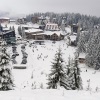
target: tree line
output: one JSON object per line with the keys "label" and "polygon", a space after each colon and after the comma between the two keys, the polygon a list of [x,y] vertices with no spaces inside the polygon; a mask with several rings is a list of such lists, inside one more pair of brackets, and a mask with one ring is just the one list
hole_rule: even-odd
{"label": "tree line", "polygon": [[26,19],[29,23],[30,22],[32,21],[32,17],[35,17],[35,21],[38,17],[42,17],[40,16],[45,17],[49,17],[50,18],[50,22],[54,22],[58,24],[60,27],[62,23],[62,20],[63,18],[66,26],[68,25],[72,25],[74,23],[75,24],[79,23],[80,24],[80,28],[81,27],[85,30],[92,28],[93,28],[94,25],[100,24],[100,18],[95,16],[85,15],[77,13],[59,13],[47,12],[45,13],[37,13],[26,15]]}
{"label": "tree line", "polygon": [[85,53],[86,55],[86,59],[85,57],[86,61],[87,66],[88,66],[97,70],[100,69],[100,25],[96,25],[96,26],[93,27],[95,28],[92,28],[86,31],[80,33],[80,35],[78,45],[78,52],[81,53]]}

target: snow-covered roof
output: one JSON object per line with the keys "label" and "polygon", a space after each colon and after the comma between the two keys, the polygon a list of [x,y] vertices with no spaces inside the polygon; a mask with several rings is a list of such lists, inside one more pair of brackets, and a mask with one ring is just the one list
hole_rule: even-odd
{"label": "snow-covered roof", "polygon": [[23,67],[28,65],[26,64],[13,64],[13,66]]}
{"label": "snow-covered roof", "polygon": [[0,19],[8,19],[9,20],[11,18],[5,17],[0,17]]}
{"label": "snow-covered roof", "polygon": [[16,20],[11,20],[10,18],[10,22],[16,22]]}
{"label": "snow-covered roof", "polygon": [[39,16],[41,17],[38,17],[38,19],[47,19],[43,16]]}
{"label": "snow-covered roof", "polygon": [[33,28],[33,26],[31,25],[27,25],[24,24],[20,26],[23,27]]}
{"label": "snow-covered roof", "polygon": [[39,28],[39,24],[34,23],[36,24],[34,24],[30,22],[28,22],[27,25],[32,27],[35,28]]}
{"label": "snow-covered roof", "polygon": [[52,31],[54,32],[50,31],[46,31],[41,33],[35,34],[31,34],[34,35],[53,35],[55,33],[59,36],[64,34],[60,31]]}
{"label": "snow-covered roof", "polygon": [[39,28],[39,25],[37,24],[33,24],[33,28]]}
{"label": "snow-covered roof", "polygon": [[45,31],[44,33],[47,35],[53,35],[55,32],[58,36],[63,35],[65,35],[61,32],[63,31]]}
{"label": "snow-covered roof", "polygon": [[24,31],[28,33],[37,32],[43,32],[43,30],[39,29],[32,29],[34,28],[26,30]]}
{"label": "snow-covered roof", "polygon": [[45,17],[47,20],[51,18],[48,16]]}
{"label": "snow-covered roof", "polygon": [[65,29],[67,33],[71,33],[71,28],[67,27],[65,27]]}
{"label": "snow-covered roof", "polygon": [[[31,35],[47,35],[47,33],[43,32],[42,33],[34,34]],[[48,35],[50,35],[49,33]]]}
{"label": "snow-covered roof", "polygon": [[21,27],[25,27],[32,28],[39,28],[39,25],[37,24],[28,23],[26,24],[21,25]]}
{"label": "snow-covered roof", "polygon": [[10,28],[6,27],[2,29],[4,30],[2,31],[5,31],[10,30],[8,29]]}
{"label": "snow-covered roof", "polygon": [[13,31],[14,30],[10,30],[6,29],[9,31],[5,32],[0,32],[0,35],[6,34]]}
{"label": "snow-covered roof", "polygon": [[50,22],[45,25],[59,25],[55,23],[50,23]]}
{"label": "snow-covered roof", "polygon": [[85,58],[86,56],[86,54],[84,53],[80,53],[79,56],[79,58]]}
{"label": "snow-covered roof", "polygon": [[77,33],[73,32],[73,35],[77,35]]}
{"label": "snow-covered roof", "polygon": [[71,35],[70,38],[71,41],[75,41],[77,36],[73,35]]}

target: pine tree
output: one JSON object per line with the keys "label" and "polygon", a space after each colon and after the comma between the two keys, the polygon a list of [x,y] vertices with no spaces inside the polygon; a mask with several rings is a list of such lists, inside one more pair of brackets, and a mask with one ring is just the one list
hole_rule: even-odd
{"label": "pine tree", "polygon": [[78,61],[76,57],[75,60],[71,60],[69,57],[68,65],[67,66],[67,70],[65,78],[64,77],[62,82],[64,83],[62,83],[67,90],[71,90],[82,89],[82,80],[80,76],[80,70],[78,66]]}
{"label": "pine tree", "polygon": [[9,56],[6,52],[6,49],[4,48],[3,47],[2,52],[0,55],[0,90],[4,90],[2,91],[7,90],[13,89],[13,82],[11,72],[11,68],[10,70],[7,66],[9,65],[9,59],[10,61]]}
{"label": "pine tree", "polygon": [[[84,52],[84,54],[87,50],[87,46],[90,36],[92,35],[90,30],[88,31],[81,32],[80,37],[79,35],[78,47],[78,51],[79,53]],[[92,30],[92,29],[91,28],[91,30]]]}
{"label": "pine tree", "polygon": [[57,89],[58,87],[59,85],[60,87],[61,80],[63,76],[64,78],[64,70],[62,62],[63,62],[62,55],[60,47],[58,51],[55,55],[54,63],[53,61],[52,63],[52,67],[50,75],[49,73],[49,77],[48,81],[49,79],[48,86],[49,84],[48,88],[51,89],[49,88]]}
{"label": "pine tree", "polygon": [[12,30],[15,30],[15,28],[16,27],[12,26]]}
{"label": "pine tree", "polygon": [[9,30],[12,30],[11,26],[10,25]]}
{"label": "pine tree", "polygon": [[22,35],[22,31],[21,26],[18,26],[18,31],[19,35],[23,36]]}
{"label": "pine tree", "polygon": [[92,34],[89,40],[88,45],[86,59],[86,63],[88,66],[93,68],[97,70],[100,68],[100,26],[98,29],[94,29],[91,34]]}
{"label": "pine tree", "polygon": [[69,77],[70,72],[71,74],[72,61],[70,57],[70,55],[68,59],[68,64],[66,68],[66,74],[61,80],[61,86],[62,86],[67,90],[71,90],[71,86],[70,85],[71,83]]}
{"label": "pine tree", "polygon": [[73,67],[74,71],[73,69],[74,73],[75,85],[75,89],[83,89],[82,84],[82,80],[80,74],[80,69],[78,65],[78,57],[76,56],[74,60],[74,66]]}

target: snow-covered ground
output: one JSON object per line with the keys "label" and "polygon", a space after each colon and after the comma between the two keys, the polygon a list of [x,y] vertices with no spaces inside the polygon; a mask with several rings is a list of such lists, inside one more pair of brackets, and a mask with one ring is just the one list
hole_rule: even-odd
{"label": "snow-covered ground", "polygon": [[[79,65],[81,69],[81,75],[83,83],[83,90],[79,91],[77,90],[73,91],[69,90],[68,91],[62,88],[56,90],[50,89],[45,89],[47,88],[47,84],[45,84],[49,81],[47,79],[50,72],[51,66],[51,62],[53,61],[55,53],[56,53],[58,48],[61,47],[63,55],[63,57],[65,61],[64,65],[67,65],[67,61],[69,56],[73,58],[74,57],[75,47],[67,46],[67,45],[65,40],[61,41],[57,41],[55,44],[50,41],[45,41],[44,44],[46,45],[38,45],[40,44],[34,45],[34,44],[30,47],[29,43],[31,42],[32,44],[33,40],[30,41],[26,43],[25,51],[28,55],[27,62],[27,68],[25,69],[12,69],[12,74],[14,79],[14,83],[15,85],[14,90],[8,91],[0,91],[0,100],[56,100],[67,100],[65,99],[72,100],[100,100],[100,80],[99,75],[100,77],[100,71],[96,71],[87,67],[83,64],[79,64]],[[17,51],[19,54],[20,55],[16,57],[16,60],[18,64],[21,64],[22,59],[23,55],[22,57],[21,46],[24,44],[18,44],[17,47]],[[6,48],[10,54],[12,54],[12,46]],[[16,34],[18,37],[18,34],[17,29],[18,25],[14,25],[15,27]],[[87,90],[88,85],[90,86],[89,90]]]}
{"label": "snow-covered ground", "polygon": [[[30,43],[26,43],[25,51],[28,55],[27,62],[27,69],[13,69],[13,73],[15,81],[15,84],[17,88],[21,88],[20,87],[25,89],[27,88],[31,88],[32,83],[34,84],[33,88],[37,88],[38,90],[43,84],[43,88],[47,88],[47,84],[45,83],[49,82],[47,80],[49,72],[50,74],[51,65],[54,58],[55,54],[58,50],[59,46],[62,50],[63,56],[64,61],[65,61],[64,65],[66,66],[67,64],[67,60],[69,56],[74,57],[75,48],[74,47],[70,47],[70,45],[68,48],[66,42],[62,41],[59,41],[54,44],[53,45],[52,41],[45,41],[44,44],[46,45],[33,44],[30,48]],[[21,47],[24,44],[20,44],[18,45],[17,46],[17,51],[19,55],[19,56],[16,57],[17,64],[20,65],[22,60],[23,54],[22,56]],[[8,50],[11,55],[12,53],[12,47],[8,47],[7,50]],[[32,76],[33,78],[33,79],[31,78]]]}

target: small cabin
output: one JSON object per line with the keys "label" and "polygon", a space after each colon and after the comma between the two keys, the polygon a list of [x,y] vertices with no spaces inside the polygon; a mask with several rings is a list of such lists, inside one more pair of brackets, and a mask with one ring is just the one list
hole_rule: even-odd
{"label": "small cabin", "polygon": [[80,53],[78,59],[79,59],[79,63],[85,63],[85,59],[86,55],[85,53]]}

